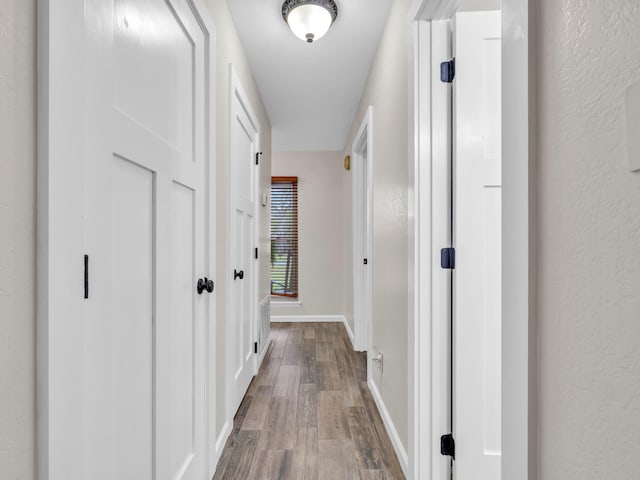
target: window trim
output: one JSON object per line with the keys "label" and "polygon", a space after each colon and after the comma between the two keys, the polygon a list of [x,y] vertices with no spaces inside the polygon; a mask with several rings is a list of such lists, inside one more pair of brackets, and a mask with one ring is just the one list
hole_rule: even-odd
{"label": "window trim", "polygon": [[[271,176],[271,187],[275,184],[295,184],[295,223],[293,231],[295,232],[295,257],[294,264],[295,272],[292,274],[292,278],[295,278],[295,293],[281,293],[273,292],[272,287],[273,283],[272,272],[270,268],[270,292],[271,296],[282,298],[288,298],[295,299],[299,298],[299,227],[298,223],[299,218],[298,211],[299,207],[298,192],[299,177],[295,176]],[[271,199],[272,200],[271,209],[271,224],[273,228],[273,193]],[[273,233],[270,232],[271,241],[273,241]]]}

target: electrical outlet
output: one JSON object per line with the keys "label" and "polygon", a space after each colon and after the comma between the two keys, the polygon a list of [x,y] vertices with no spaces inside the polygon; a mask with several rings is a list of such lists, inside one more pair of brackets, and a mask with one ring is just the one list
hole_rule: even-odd
{"label": "electrical outlet", "polygon": [[380,350],[374,357],[373,355],[371,359],[373,363],[373,364],[377,366],[379,368],[380,374],[381,376],[383,373],[383,354]]}

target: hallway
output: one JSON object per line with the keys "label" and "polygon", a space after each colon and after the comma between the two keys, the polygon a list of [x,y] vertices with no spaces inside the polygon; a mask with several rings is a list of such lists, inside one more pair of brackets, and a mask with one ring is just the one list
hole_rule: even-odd
{"label": "hallway", "polygon": [[259,373],[253,380],[234,419],[234,426],[218,464],[215,480],[284,479],[300,480],[315,479],[395,480],[404,478],[393,448],[366,382],[366,356],[354,351],[341,323],[273,323],[271,333],[271,343]]}

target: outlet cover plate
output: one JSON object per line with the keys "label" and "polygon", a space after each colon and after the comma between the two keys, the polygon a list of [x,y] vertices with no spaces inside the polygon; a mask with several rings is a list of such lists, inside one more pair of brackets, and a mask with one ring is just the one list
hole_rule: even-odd
{"label": "outlet cover plate", "polygon": [[627,88],[625,95],[625,111],[627,146],[628,159],[630,171],[640,171],[640,81]]}

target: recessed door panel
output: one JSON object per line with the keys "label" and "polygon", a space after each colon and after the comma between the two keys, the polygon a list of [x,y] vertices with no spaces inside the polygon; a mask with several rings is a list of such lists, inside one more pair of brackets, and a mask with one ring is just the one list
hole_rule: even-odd
{"label": "recessed door panel", "polygon": [[153,255],[154,193],[152,172],[120,157],[114,156],[111,164],[112,174],[111,178],[112,284],[111,309],[107,320],[111,325],[110,337],[103,340],[110,343],[112,352],[118,352],[112,357],[112,366],[110,370],[111,398],[109,411],[103,412],[106,430],[113,429],[112,445],[113,457],[121,460],[112,465],[113,478],[131,479],[140,478],[150,478],[152,473],[153,429],[152,425],[153,403],[152,375],[153,359],[153,320],[154,298],[153,283],[148,281],[153,275]]}
{"label": "recessed door panel", "polygon": [[499,456],[501,452],[501,406],[502,402],[501,397],[501,333],[502,329],[501,300],[502,283],[501,278],[501,201],[502,193],[501,188],[493,186],[485,186],[483,190],[483,199],[482,204],[484,225],[482,234],[483,260],[482,298],[483,306],[480,319],[483,329],[482,346],[483,370],[483,448],[485,455]]}
{"label": "recessed door panel", "polygon": [[238,183],[238,189],[236,194],[248,202],[253,202],[254,191],[254,181],[252,173],[252,167],[254,166],[253,149],[254,148],[253,141],[249,128],[252,128],[250,122],[247,122],[243,111],[240,111],[238,116],[235,120],[235,126],[234,133],[235,157],[238,163],[234,165],[237,170],[237,177],[243,180]]}
{"label": "recessed door panel", "polygon": [[171,466],[172,478],[181,478],[180,474],[188,467],[194,456],[196,428],[194,406],[197,402],[195,376],[198,369],[194,363],[196,359],[194,355],[198,350],[196,334],[198,317],[194,295],[196,288],[196,252],[195,247],[198,240],[196,226],[195,191],[174,181],[172,188],[172,269],[171,273],[172,289],[172,308],[170,341],[171,385],[171,444]]}
{"label": "recessed door panel", "polygon": [[115,0],[113,53],[114,79],[114,106],[164,140],[172,147],[183,154],[192,155],[194,146],[195,66],[197,60],[196,41],[201,39],[197,38],[197,32],[190,31],[185,12],[182,17],[172,3],[155,0]]}
{"label": "recessed door panel", "polygon": [[240,241],[241,249],[241,264],[250,267],[242,270],[244,270],[244,276],[243,281],[246,281],[246,285],[243,302],[243,314],[241,318],[241,333],[240,338],[241,342],[240,346],[241,358],[244,365],[248,365],[254,353],[253,346],[255,332],[253,328],[255,319],[254,316],[255,298],[252,286],[255,272],[252,255],[254,239],[254,228],[255,222],[253,214],[244,214],[242,218],[243,228],[243,234]]}

